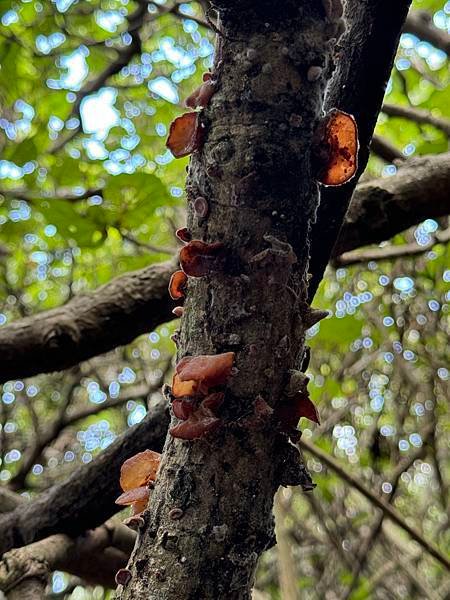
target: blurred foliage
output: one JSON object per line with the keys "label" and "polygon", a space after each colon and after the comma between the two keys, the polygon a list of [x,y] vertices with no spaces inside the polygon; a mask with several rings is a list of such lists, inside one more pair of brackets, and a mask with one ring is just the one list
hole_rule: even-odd
{"label": "blurred foliage", "polygon": [[[123,0],[0,1],[0,328],[18,318],[65,303],[73,295],[99,286],[119,274],[165,259],[177,248],[173,230],[184,223],[184,182],[186,160],[174,161],[164,145],[168,126],[213,60],[213,36],[197,3],[150,2],[137,23],[138,3]],[[305,421],[303,435],[333,456],[368,487],[393,504],[409,522],[448,553],[450,546],[448,529],[450,472],[448,436],[450,427],[446,401],[449,395],[448,304],[450,297],[449,247],[439,244],[419,256],[328,271],[315,302],[332,315],[309,332],[312,355],[310,390],[321,412],[323,426],[314,429]],[[123,430],[144,417],[170,367],[173,345],[169,338],[177,324],[170,323],[120,349],[59,374],[5,383],[0,402],[0,482],[31,496],[65,477],[76,465],[88,462]],[[450,593],[450,582],[440,566],[390,523],[380,525],[377,511],[317,459],[306,457],[317,487],[312,496],[288,489],[282,498],[299,588],[305,598],[446,598]],[[450,118],[447,56],[425,41],[403,33],[386,99],[389,103],[417,107]],[[376,130],[407,157],[447,151],[447,137],[435,127],[381,114]],[[266,598],[280,599],[276,548],[263,557],[256,586]],[[110,592],[73,585],[67,575],[55,573],[52,592],[74,598],[107,598]],[[437,228],[446,226],[445,218],[440,223],[430,220],[392,240],[396,244],[413,241],[426,246]],[[414,7],[431,13],[435,27],[448,28],[450,5],[440,0],[416,0]],[[394,175],[397,167],[372,155],[365,177]],[[65,415],[65,422],[53,437],[46,432]],[[142,47],[134,47],[137,32]],[[119,65],[111,76],[107,68]]]}

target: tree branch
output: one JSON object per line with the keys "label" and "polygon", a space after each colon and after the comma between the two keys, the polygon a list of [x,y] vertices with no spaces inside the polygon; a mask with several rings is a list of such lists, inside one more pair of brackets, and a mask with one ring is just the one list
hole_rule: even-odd
{"label": "tree branch", "polygon": [[436,47],[448,54],[450,53],[450,36],[444,31],[434,26],[431,14],[426,11],[418,10],[410,12],[406,20],[403,31],[415,35],[422,40],[427,41]]}
{"label": "tree branch", "polygon": [[90,293],[76,296],[65,305],[18,321],[0,330],[0,383],[14,378],[61,370],[121,345],[129,343],[140,334],[150,331],[162,323],[172,319],[171,304],[167,291],[170,276],[175,267],[175,263],[161,263],[119,277]]}
{"label": "tree branch", "polygon": [[118,506],[114,504],[114,500],[121,492],[119,485],[119,474],[122,463],[131,456],[148,448],[157,451],[162,449],[169,421],[165,403],[162,402],[150,408],[149,413],[143,421],[120,436],[92,462],[77,469],[63,482],[54,486],[31,502],[20,505],[14,510],[0,517],[0,555],[12,548],[23,546],[57,533],[62,533],[76,536],[87,530],[98,526],[118,511]]}
{"label": "tree branch", "polygon": [[419,255],[429,250],[438,243],[447,243],[450,239],[450,228],[437,232],[431,236],[431,241],[423,246],[415,243],[396,245],[390,245],[378,248],[371,248],[364,250],[357,250],[346,252],[335,258],[332,262],[334,267],[338,267],[347,266],[363,262],[388,260]]}
{"label": "tree branch", "polygon": [[321,189],[321,201],[312,235],[310,270],[312,277],[309,287],[309,300],[313,298],[328,263],[358,179],[365,169],[369,155],[370,142],[382,103],[386,87],[391,71],[399,38],[410,4],[410,0],[399,0],[393,4],[390,0],[379,0],[372,2],[361,2],[361,0],[349,0],[346,4],[346,14],[349,27],[343,40],[340,44],[342,57],[331,81],[325,105],[328,110],[335,107],[354,115],[358,125],[360,146],[358,176],[347,184],[336,188],[329,187]]}
{"label": "tree branch", "polygon": [[63,534],[54,535],[25,547],[7,552],[0,563],[0,590],[8,593],[8,598],[13,597],[13,593],[19,597],[20,591],[34,589],[34,593],[24,597],[37,600],[43,597],[47,581],[52,571],[61,570],[78,576],[90,583],[111,588],[115,586],[114,576],[117,570],[125,566],[134,545],[136,537],[135,533],[124,525],[117,521],[110,520],[101,526],[75,539]]}
{"label": "tree branch", "polygon": [[384,513],[384,515],[410,535],[421,547],[443,565],[446,569],[450,569],[450,559],[446,556],[431,542],[425,539],[422,534],[408,524],[394,508],[371,491],[365,487],[361,481],[352,475],[332,457],[313,444],[302,438],[298,443],[300,447],[309,452],[325,464],[352,487],[358,490],[363,496]]}
{"label": "tree branch", "polygon": [[[151,266],[122,276],[89,294],[75,297],[64,306],[25,318],[0,329],[0,383],[11,379],[65,369],[82,361],[130,342],[136,337],[173,318],[167,288],[171,273],[176,269],[175,261]],[[369,244],[381,242],[428,218],[435,218],[449,214],[448,193],[450,186],[450,152],[407,160],[393,177],[375,179],[358,185],[333,253],[334,257]],[[316,245],[315,268],[319,268]],[[328,243],[323,232],[323,244]]]}
{"label": "tree branch", "polygon": [[444,132],[448,136],[450,136],[450,120],[441,117],[437,117],[425,110],[422,110],[414,107],[384,103],[382,107],[382,112],[391,117],[397,117],[407,119],[420,124],[429,124]]}
{"label": "tree branch", "polygon": [[400,167],[395,176],[377,179],[358,185],[333,252],[334,257],[362,246],[383,241],[408,228],[430,217],[435,218],[449,214],[448,192],[450,184],[450,153],[443,153],[409,160],[405,165]]}
{"label": "tree branch", "polygon": [[388,140],[374,133],[371,144],[371,151],[388,163],[392,163],[395,161],[401,161],[405,160],[405,157],[399,149],[393,144]]}

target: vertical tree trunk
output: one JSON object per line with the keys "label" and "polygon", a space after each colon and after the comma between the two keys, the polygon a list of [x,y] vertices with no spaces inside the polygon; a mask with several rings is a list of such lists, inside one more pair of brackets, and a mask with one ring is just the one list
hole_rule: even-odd
{"label": "vertical tree trunk", "polygon": [[[322,2],[290,0],[280,3],[264,0],[217,1],[222,30],[215,68],[219,86],[202,118],[206,128],[203,148],[192,156],[187,185],[189,205],[188,224],[194,239],[224,243],[227,250],[227,271],[196,279],[190,277],[177,357],[235,351],[236,372],[229,382],[223,410],[224,427],[206,438],[191,442],[167,438],[161,468],[138,544],[129,563],[130,579],[117,595],[122,599],[206,600],[207,599],[249,599],[258,556],[274,542],[272,509],[274,493],[279,486],[309,481],[296,450],[275,428],[273,420],[254,417],[255,400],[259,395],[273,408],[283,397],[291,369],[300,368],[309,313],[307,298],[309,238],[320,195],[313,175],[311,147],[314,129],[321,115],[325,85],[332,68],[331,54],[342,23],[326,20]],[[208,200],[209,212],[207,219],[198,220],[190,202],[200,196]],[[182,518],[171,519],[173,507],[183,510]],[[323,5],[337,6],[334,0]]]}

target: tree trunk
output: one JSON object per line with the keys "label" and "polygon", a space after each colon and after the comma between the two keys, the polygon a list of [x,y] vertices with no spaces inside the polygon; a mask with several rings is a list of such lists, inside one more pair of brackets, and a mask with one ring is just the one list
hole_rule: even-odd
{"label": "tree trunk", "polygon": [[[258,556],[274,542],[272,507],[277,486],[309,482],[297,451],[276,429],[273,420],[254,417],[255,399],[260,395],[272,408],[282,399],[291,375],[288,370],[300,368],[304,350],[304,335],[310,315],[307,299],[309,235],[320,197],[312,166],[312,144],[314,129],[321,115],[325,85],[332,69],[331,55],[341,23],[328,22],[321,2],[285,1],[281,10],[273,1],[228,0],[218,3],[222,27],[215,68],[219,86],[202,118],[206,128],[203,148],[192,156],[187,185],[189,202],[200,196],[208,200],[209,216],[200,222],[189,203],[188,224],[194,239],[224,243],[227,250],[227,272],[216,272],[205,278],[190,278],[177,357],[235,351],[236,372],[228,384],[223,412],[224,426],[216,433],[191,443],[167,437],[161,468],[140,539],[129,563],[130,580],[118,590],[119,599],[249,599]],[[173,521],[170,510],[176,507],[184,511],[181,518]]]}

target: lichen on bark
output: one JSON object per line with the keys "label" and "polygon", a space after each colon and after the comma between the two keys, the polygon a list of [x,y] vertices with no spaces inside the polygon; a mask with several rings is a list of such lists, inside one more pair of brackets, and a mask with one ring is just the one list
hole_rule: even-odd
{"label": "lichen on bark", "polygon": [[[342,23],[328,20],[322,2],[288,0],[279,8],[278,3],[245,1],[216,2],[221,29],[215,66],[216,91],[200,117],[205,127],[204,146],[191,157],[187,182],[188,226],[193,239],[223,243],[227,253],[225,269],[202,278],[190,278],[179,340],[178,357],[235,352],[235,373],[228,382],[222,412],[224,427],[207,437],[191,442],[167,438],[159,475],[138,541],[129,564],[132,576],[127,585],[119,588],[118,595],[122,600],[148,598],[154,600],[249,599],[255,570],[260,553],[274,543],[272,507],[274,493],[280,485],[308,484],[309,480],[296,448],[277,430],[272,416],[255,415],[255,401],[262,398],[272,408],[283,399],[291,370],[301,368],[309,312],[307,301],[309,238],[319,199],[312,158],[313,132],[322,112],[325,85],[332,69],[332,53]],[[208,217],[199,219],[191,205],[198,196],[208,199]],[[175,507],[183,512],[175,521],[170,515]]]}

